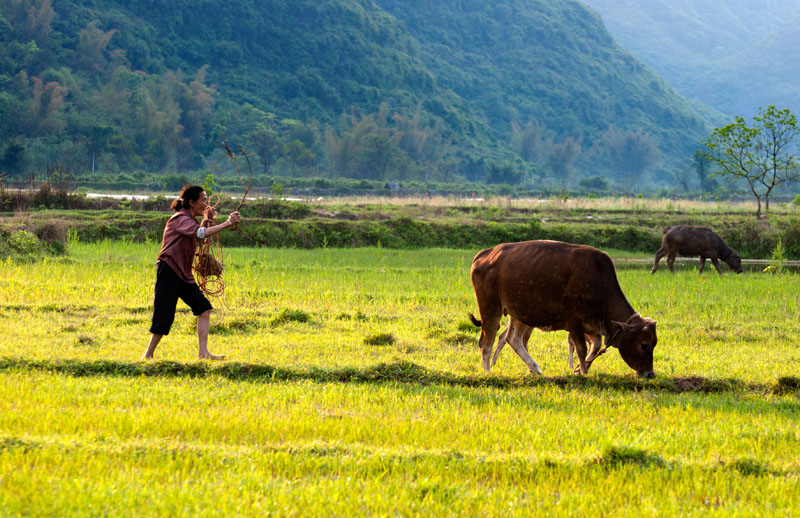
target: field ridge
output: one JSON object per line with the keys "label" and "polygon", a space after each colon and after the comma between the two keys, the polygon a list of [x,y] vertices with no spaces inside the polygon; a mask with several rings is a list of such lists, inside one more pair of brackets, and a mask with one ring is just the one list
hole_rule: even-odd
{"label": "field ridge", "polygon": [[749,393],[800,394],[800,378],[781,377],[773,384],[748,382],[732,378],[711,378],[699,376],[658,377],[654,380],[642,380],[629,375],[595,374],[588,376],[541,376],[461,375],[431,370],[406,360],[379,363],[361,368],[356,367],[295,369],[261,364],[234,362],[211,364],[202,361],[185,363],[173,361],[137,362],[110,360],[31,360],[23,358],[1,357],[0,371],[38,371],[67,376],[172,377],[204,378],[217,376],[231,380],[263,383],[308,380],[321,383],[405,383],[467,387],[515,388],[548,385],[568,389],[605,390],[674,393],[719,393],[738,394]]}

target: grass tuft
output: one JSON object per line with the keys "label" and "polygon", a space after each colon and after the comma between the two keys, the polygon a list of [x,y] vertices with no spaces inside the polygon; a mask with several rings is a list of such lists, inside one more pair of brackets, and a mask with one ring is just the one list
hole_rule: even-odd
{"label": "grass tuft", "polygon": [[269,325],[274,328],[289,322],[293,322],[306,323],[312,319],[309,314],[301,310],[293,310],[287,308],[270,320]]}
{"label": "grass tuft", "polygon": [[443,341],[447,344],[457,346],[472,345],[476,345],[476,340],[474,335],[467,334],[459,332],[445,337]]}
{"label": "grass tuft", "polygon": [[788,376],[784,377],[779,378],[773,392],[780,393],[789,393],[796,392],[800,391],[800,378],[793,376]]}
{"label": "grass tuft", "polygon": [[458,331],[466,333],[476,333],[480,329],[470,322],[466,321],[462,321],[458,323],[457,328]]}
{"label": "grass tuft", "polygon": [[236,319],[218,324],[211,327],[213,333],[222,335],[233,334],[244,332],[250,332],[256,330],[261,327],[261,322],[256,318],[250,318],[248,319]]}
{"label": "grass tuft", "polygon": [[763,476],[772,473],[768,466],[754,459],[738,459],[736,460],[725,464],[725,467],[734,470],[743,475],[748,476]]}
{"label": "grass tuft", "polygon": [[396,339],[392,333],[379,333],[377,334],[368,336],[364,340],[364,345],[382,346],[393,345],[396,341]]}
{"label": "grass tuft", "polygon": [[666,466],[666,462],[660,457],[640,449],[622,446],[623,447],[611,446],[595,461],[599,464],[608,467],[616,468],[625,465],[633,465],[644,468],[649,467],[661,467]]}

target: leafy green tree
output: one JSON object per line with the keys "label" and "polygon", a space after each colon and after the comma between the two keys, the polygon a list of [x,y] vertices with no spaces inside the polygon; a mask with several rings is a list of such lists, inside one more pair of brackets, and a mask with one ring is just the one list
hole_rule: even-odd
{"label": "leafy green tree", "polygon": [[571,137],[561,142],[550,142],[546,164],[552,172],[555,177],[561,179],[563,183],[567,183],[572,176],[572,168],[581,151],[581,146],[578,141]]}
{"label": "leafy green tree", "polygon": [[294,177],[297,167],[305,168],[313,166],[316,162],[316,156],[308,148],[304,143],[298,140],[292,140],[284,146],[283,154],[284,154],[291,164],[291,173]]}
{"label": "leafy green tree", "polygon": [[693,155],[693,160],[695,172],[701,187],[706,192],[714,192],[718,187],[717,181],[711,175],[711,163],[707,156],[699,150]]}
{"label": "leafy green tree", "polygon": [[590,192],[603,192],[608,191],[609,187],[608,180],[604,176],[597,175],[589,177],[579,180],[579,186],[580,188]]}
{"label": "leafy green tree", "polygon": [[449,143],[443,142],[441,131],[441,121],[437,119],[432,125],[424,124],[421,106],[420,104],[412,117],[399,113],[393,115],[391,120],[395,123],[392,139],[407,156],[421,164],[428,170],[435,164],[440,161],[442,157],[449,149]]}
{"label": "leafy green tree", "polygon": [[0,173],[6,173],[11,176],[16,176],[21,174],[24,168],[25,162],[25,145],[17,139],[13,139],[7,143],[0,151]]}
{"label": "leafy green tree", "polygon": [[261,163],[264,174],[269,174],[271,168],[279,158],[283,149],[283,145],[277,133],[274,129],[263,124],[259,123],[253,131],[246,135],[246,140],[256,154]]}
{"label": "leafy green tree", "polygon": [[613,127],[609,127],[604,134],[603,143],[605,151],[611,165],[615,168],[620,179],[630,185],[638,183],[645,172],[659,162],[659,150],[652,136],[648,133],[641,129],[634,132],[629,130],[622,131]]}
{"label": "leafy green tree", "polygon": [[61,112],[68,89],[55,81],[45,83],[38,77],[32,77],[31,82],[33,86],[33,97],[30,103],[30,109],[33,121],[36,127],[36,131],[44,133],[61,131],[67,125],[61,117]]}
{"label": "leafy green tree", "polygon": [[97,74],[106,69],[108,62],[106,56],[106,49],[112,37],[120,31],[115,29],[104,31],[98,28],[99,20],[92,20],[79,34],[79,39],[76,51],[74,57],[76,68],[84,70],[92,74]]}
{"label": "leafy green tree", "polygon": [[55,11],[51,8],[52,0],[1,0],[0,5],[7,13],[8,18],[21,41],[35,41],[40,44],[44,42],[52,31],[51,23],[55,16]]}
{"label": "leafy green tree", "polygon": [[542,153],[542,142],[544,139],[544,129],[538,124],[534,120],[530,120],[524,128],[520,126],[516,123],[512,122],[512,134],[511,141],[512,147],[520,156],[524,160],[530,162],[540,162]]}
{"label": "leafy green tree", "polygon": [[715,128],[708,139],[703,141],[709,151],[705,154],[718,169],[714,174],[735,182],[744,180],[757,202],[756,216],[761,218],[762,198],[764,202],[765,215],[769,213],[769,197],[775,187],[787,182],[800,180],[799,136],[796,116],[788,109],[780,110],[770,104],[766,110],[760,107],[758,115],[754,116],[752,125],[748,125],[744,118],[737,116],[734,122],[720,128]]}

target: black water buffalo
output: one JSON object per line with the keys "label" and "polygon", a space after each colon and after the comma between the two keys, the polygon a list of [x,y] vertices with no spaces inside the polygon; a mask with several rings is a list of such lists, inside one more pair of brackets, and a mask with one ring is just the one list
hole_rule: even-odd
{"label": "black water buffalo", "polygon": [[567,330],[577,350],[581,373],[588,373],[586,336],[604,335],[608,346],[617,347],[624,361],[642,377],[653,377],[653,350],[657,343],[656,322],[635,312],[620,288],[613,263],[608,255],[592,247],[553,241],[529,241],[517,243],[507,243],[479,252],[472,261],[471,278],[482,320],[469,315],[474,324],[481,327],[480,345],[483,369],[489,371],[495,338],[503,315],[508,314],[524,326],[514,326],[505,338],[533,373],[542,372],[523,344],[528,327],[536,327],[546,331]]}
{"label": "black water buffalo", "polygon": [[676,255],[687,256],[700,256],[699,273],[702,273],[707,258],[711,260],[718,273],[722,275],[718,259],[722,259],[734,271],[738,274],[743,272],[741,265],[741,259],[738,252],[728,247],[722,238],[710,229],[703,227],[684,225],[679,225],[665,228],[661,246],[656,253],[651,273],[656,273],[660,259],[666,255],[670,271],[674,273],[674,263]]}

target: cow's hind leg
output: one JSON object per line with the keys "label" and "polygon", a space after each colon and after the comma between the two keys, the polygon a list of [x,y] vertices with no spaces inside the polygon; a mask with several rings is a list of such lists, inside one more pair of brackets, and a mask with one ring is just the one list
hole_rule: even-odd
{"label": "cow's hind leg", "polygon": [[479,344],[481,352],[482,366],[484,371],[488,372],[491,367],[491,361],[492,351],[502,315],[500,311],[494,312],[482,311],[481,314],[482,319],[481,324],[481,334],[479,340]]}
{"label": "cow's hind leg", "polygon": [[491,364],[492,368],[495,365],[500,353],[504,347],[506,343],[510,343],[509,338],[509,333],[515,332],[522,335],[523,346],[527,352],[528,348],[528,344],[533,328],[522,323],[514,319],[514,317],[510,317],[507,327],[501,334],[498,339],[498,343],[492,358]]}
{"label": "cow's hind leg", "polygon": [[701,274],[703,271],[706,259],[706,257],[701,255],[699,261],[699,269],[698,273]]}
{"label": "cow's hind leg", "polygon": [[521,358],[532,373],[541,375],[542,373],[541,369],[536,361],[529,355],[527,348],[527,341],[526,337],[529,338],[532,328],[522,325],[518,325],[509,327],[510,331],[506,339],[513,349]]}
{"label": "cow's hind leg", "polygon": [[495,365],[500,353],[504,347],[504,346],[507,341],[506,339],[511,328],[512,319],[510,319],[508,324],[505,330],[499,335],[496,348],[492,357],[491,364],[491,368]]}

